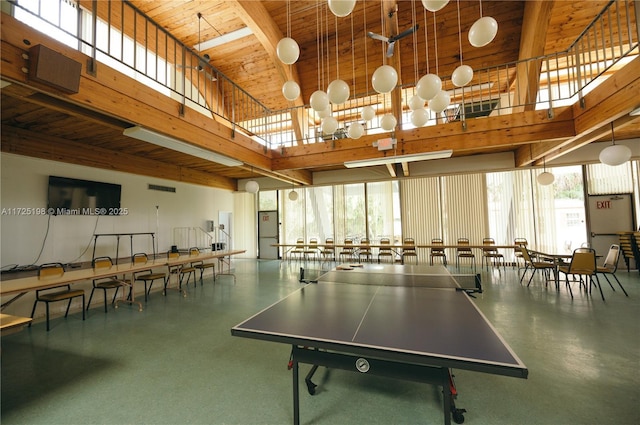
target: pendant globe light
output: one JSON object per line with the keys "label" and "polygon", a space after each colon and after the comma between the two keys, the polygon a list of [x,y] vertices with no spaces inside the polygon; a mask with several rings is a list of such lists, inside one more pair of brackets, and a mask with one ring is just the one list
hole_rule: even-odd
{"label": "pendant globe light", "polygon": [[375,91],[381,94],[389,93],[396,87],[398,80],[398,75],[396,71],[392,66],[388,65],[382,65],[376,69],[373,74],[372,79],[372,85]]}
{"label": "pendant globe light", "polygon": [[421,127],[427,124],[427,123],[429,119],[429,114],[427,110],[423,108],[419,108],[412,111],[410,117],[411,123],[416,127]]}
{"label": "pendant globe light", "polygon": [[462,87],[468,84],[473,78],[473,70],[470,66],[466,65],[459,65],[454,71],[451,78],[454,85],[458,87]]}
{"label": "pendant globe light", "polygon": [[289,200],[294,201],[295,201],[298,199],[299,195],[295,190],[294,184],[292,180],[292,188],[288,195]]}
{"label": "pendant globe light", "polygon": [[337,17],[345,17],[349,15],[353,10],[357,0],[328,0],[327,3],[329,8],[333,14]]}
{"label": "pendant globe light", "polygon": [[254,180],[251,180],[247,182],[245,186],[245,190],[249,193],[256,194],[259,190],[259,186],[258,182]]}
{"label": "pendant globe light", "polygon": [[327,89],[327,96],[329,100],[332,104],[338,105],[343,103],[347,101],[349,97],[350,93],[350,89],[348,84],[344,81],[340,79],[332,80]]}
{"label": "pendant globe light", "polygon": [[373,107],[368,105],[368,106],[363,107],[361,113],[361,118],[365,121],[370,121],[374,118],[375,118],[376,113],[374,108]]}
{"label": "pendant globe light", "polygon": [[622,145],[616,145],[614,135],[614,126],[612,121],[611,123],[612,145],[605,148],[600,152],[599,158],[602,163],[611,166],[617,166],[622,164],[628,161],[631,157],[632,153],[630,149],[626,146]]}
{"label": "pendant globe light", "polygon": [[450,97],[449,93],[441,89],[436,96],[428,102],[428,107],[435,113],[440,113],[447,109],[450,103]]}
{"label": "pendant globe light", "polygon": [[[442,112],[447,109],[450,103],[450,96],[448,92],[444,90],[440,89],[435,95],[428,103],[428,108],[437,114]],[[435,47],[436,63],[436,74],[438,71],[438,51],[437,34],[436,15],[434,12],[433,16],[434,32]]]}
{"label": "pendant globe light", "polygon": [[[284,64],[291,65],[297,61],[299,57],[300,51],[299,47],[296,41],[290,37],[290,2],[287,0],[287,36],[279,41],[276,47],[276,52],[278,57]],[[300,95],[300,85],[295,81],[289,80],[284,83],[282,87],[282,92],[285,99],[292,101],[296,100]]]}
{"label": "pendant globe light", "polygon": [[546,171],[546,158],[543,158],[543,173],[539,174],[536,178],[538,183],[541,185],[545,186],[549,185],[553,183],[555,179],[555,176],[551,173]]}
{"label": "pendant globe light", "polygon": [[331,103],[335,105],[340,105],[347,101],[350,95],[350,90],[349,86],[346,82],[339,78],[339,53],[338,28],[337,17],[335,20],[335,39],[336,47],[335,45],[336,61],[336,79],[330,82],[327,88],[327,95]]}
{"label": "pendant globe light", "polygon": [[285,64],[289,65],[293,64],[298,60],[300,52],[300,48],[295,40],[289,37],[285,37],[280,40],[277,44],[276,48],[276,52],[279,59]]}
{"label": "pendant globe light", "polygon": [[300,92],[300,87],[297,82],[291,80],[284,83],[282,90],[283,95],[287,100],[292,101],[296,100],[300,96],[301,90]]}
{"label": "pendant globe light", "polygon": [[252,179],[248,181],[245,185],[245,188],[246,192],[250,193],[255,194],[259,191],[259,185],[257,181],[253,180],[253,168],[252,168],[251,172],[252,176]]}
{"label": "pendant globe light", "polygon": [[425,8],[426,9],[432,12],[435,12],[440,10],[446,6],[449,2],[449,0],[422,0],[422,3]]}
{"label": "pendant globe light", "polygon": [[395,116],[394,115],[390,113],[386,113],[381,119],[380,121],[380,125],[383,130],[388,131],[393,131],[395,128],[397,124],[397,120]]}
{"label": "pendant globe light", "polygon": [[416,86],[416,94],[427,102],[431,100],[442,90],[442,82],[440,78],[437,74],[438,71],[437,42],[435,14],[434,12],[434,34],[436,62],[436,73],[429,73],[429,66],[428,35],[427,33],[428,29],[426,11],[424,17],[425,23],[424,27],[425,31],[426,61],[427,67],[427,74],[420,78]]}
{"label": "pendant globe light", "polygon": [[326,110],[329,106],[329,99],[327,93],[321,90],[315,90],[310,97],[310,104],[313,109],[317,112]]}
{"label": "pendant globe light", "polygon": [[327,116],[322,120],[321,127],[322,133],[326,135],[330,135],[335,133],[338,128],[339,124],[336,118],[335,118],[331,116]]}
{"label": "pendant globe light", "polygon": [[419,97],[427,101],[428,101],[434,98],[439,91],[440,93],[442,86],[442,81],[438,75],[429,73],[420,78],[416,86],[416,92]]}
{"label": "pendant globe light", "polygon": [[364,127],[360,123],[356,121],[351,124],[348,129],[347,134],[351,139],[359,139],[364,133]]}
{"label": "pendant globe light", "polygon": [[468,34],[468,38],[471,45],[475,47],[483,47],[490,43],[496,36],[498,29],[498,22],[492,17],[482,17],[482,0],[480,0],[480,17],[471,27]]}
{"label": "pendant globe light", "polygon": [[410,110],[414,111],[418,109],[424,109],[425,104],[423,99],[419,96],[418,95],[414,95],[409,99],[408,104]]}
{"label": "pendant globe light", "polygon": [[451,79],[453,84],[457,87],[462,87],[468,84],[473,78],[473,69],[469,66],[463,64],[463,55],[461,38],[460,7],[460,0],[457,0],[457,7],[458,29],[459,48],[460,56],[460,65],[453,71]]}

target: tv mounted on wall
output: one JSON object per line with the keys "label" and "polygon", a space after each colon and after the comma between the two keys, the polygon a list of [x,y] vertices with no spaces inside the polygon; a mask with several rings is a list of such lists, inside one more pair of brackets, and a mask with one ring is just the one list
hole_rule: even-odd
{"label": "tv mounted on wall", "polygon": [[54,215],[120,215],[123,213],[120,206],[121,198],[121,185],[53,176],[49,176],[47,209],[49,214]]}

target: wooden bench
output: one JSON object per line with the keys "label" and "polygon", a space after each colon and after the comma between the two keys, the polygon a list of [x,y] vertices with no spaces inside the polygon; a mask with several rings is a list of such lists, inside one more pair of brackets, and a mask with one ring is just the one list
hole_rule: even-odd
{"label": "wooden bench", "polygon": [[4,336],[21,331],[24,327],[29,324],[32,320],[31,318],[27,317],[16,316],[2,313],[0,313],[0,335]]}

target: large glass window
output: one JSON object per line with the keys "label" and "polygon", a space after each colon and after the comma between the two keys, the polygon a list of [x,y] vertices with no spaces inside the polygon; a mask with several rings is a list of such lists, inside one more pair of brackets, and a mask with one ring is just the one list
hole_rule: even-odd
{"label": "large glass window", "polygon": [[306,197],[305,209],[306,211],[306,231],[307,239],[312,238],[317,238],[319,242],[324,242],[327,237],[333,237],[333,188],[329,186],[316,187],[305,189]]}
{"label": "large glass window", "polygon": [[378,241],[381,237],[386,237],[397,243],[401,242],[401,225],[400,214],[399,181],[389,181],[385,182],[367,183],[367,219],[369,238],[373,241]]}
{"label": "large glass window", "polygon": [[338,186],[337,187],[335,199],[336,205],[336,209],[340,221],[336,221],[336,233],[338,241],[347,238],[358,240],[366,236],[366,219],[365,196],[365,188],[364,184],[351,184]]}

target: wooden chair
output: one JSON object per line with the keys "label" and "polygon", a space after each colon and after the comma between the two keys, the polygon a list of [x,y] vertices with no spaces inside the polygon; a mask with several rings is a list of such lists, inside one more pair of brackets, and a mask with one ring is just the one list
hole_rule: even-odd
{"label": "wooden chair", "polygon": [[[144,283],[145,293],[145,303],[147,300],[152,286],[154,281],[162,279],[163,284],[167,277],[167,274],[163,272],[155,272],[151,269],[147,269],[133,273],[133,278],[134,282],[140,281]],[[148,261],[148,257],[146,253],[137,253],[133,256],[132,260],[135,265],[146,264]],[[147,283],[149,284],[147,289]]]}
{"label": "wooden chair", "polygon": [[[30,318],[33,319],[38,302],[45,302],[46,310],[46,327],[47,333],[50,329],[50,313],[49,304],[55,302],[69,300],[64,317],[68,316],[69,311],[73,298],[82,297],[82,317],[85,321],[85,292],[81,289],[72,290],[70,285],[66,284],[50,288],[38,290],[36,292],[36,297]],[[38,280],[44,280],[50,278],[62,277],[64,274],[64,266],[60,263],[47,263],[42,265],[38,269]],[[29,327],[32,325],[30,321]]]}
{"label": "wooden chair", "polygon": [[335,261],[336,257],[335,256],[334,238],[326,238],[325,243],[320,252],[322,257],[323,261]]}
{"label": "wooden chair", "polygon": [[367,261],[371,262],[372,260],[372,251],[370,246],[370,240],[367,238],[362,238],[360,242],[360,246],[358,250],[358,259],[361,263],[363,258]]}
{"label": "wooden chair", "polygon": [[299,237],[296,241],[296,246],[292,249],[289,252],[289,258],[294,258],[295,255],[300,260],[304,258],[305,246],[304,239]]}
{"label": "wooden chair", "polygon": [[402,261],[402,264],[406,264],[408,259],[413,258],[416,264],[418,264],[418,257],[417,252],[415,246],[415,242],[414,238],[407,237],[403,239],[403,248],[401,257]]}
{"label": "wooden chair", "polygon": [[[434,258],[441,258],[444,266],[448,265],[447,264],[447,260],[445,250],[443,247],[432,247],[430,250],[430,265],[433,265],[434,262]],[[439,245],[441,246],[445,244],[442,238],[433,238],[431,241],[431,245]]]}
{"label": "wooden chair", "polygon": [[[516,266],[518,274],[521,269],[524,269],[524,272],[526,272],[526,263],[524,260],[523,255],[521,251],[521,247],[527,247],[528,243],[527,239],[523,238],[514,238],[514,244],[517,248],[514,248],[514,265]],[[521,262],[523,266],[521,268]]]}
{"label": "wooden chair", "polygon": [[[586,292],[591,293],[591,287],[597,285],[601,294],[603,301],[605,300],[597,274],[596,253],[592,248],[581,247],[574,250],[572,255],[571,262],[567,265],[560,266],[558,269],[559,272],[565,274],[566,285],[570,292],[573,299],[573,294],[570,284],[569,275],[585,276],[585,280],[579,279],[581,286],[584,282]],[[589,285],[587,288],[587,279],[589,281]]]}
{"label": "wooden chair", "polygon": [[[186,280],[185,285],[188,286],[188,283],[193,276],[194,286],[196,286],[196,273],[197,269],[196,265],[202,264],[202,260],[195,260],[188,264],[183,265],[180,270],[180,286],[181,286],[186,275]],[[198,257],[200,253],[198,248],[192,246],[188,252],[189,257],[193,258]]]}
{"label": "wooden chair", "polygon": [[620,247],[616,244],[612,244],[610,248],[602,266],[597,266],[597,274],[602,274],[605,278],[613,290],[615,290],[611,282],[608,278],[608,274],[609,275],[613,276],[619,286],[628,298],[628,294],[618,279],[615,274],[617,270],[618,263],[620,254]]}
{"label": "wooden chair", "polygon": [[520,279],[520,283],[522,283],[527,270],[531,268],[532,273],[527,284],[527,288],[533,279],[536,273],[539,271],[544,274],[545,280],[545,288],[548,284],[548,282],[553,280],[555,283],[555,278],[550,280],[550,273],[553,272],[555,273],[556,267],[553,262],[544,261],[540,261],[534,260],[526,246],[519,247],[525,262],[525,270],[522,275]]}
{"label": "wooden chair", "polygon": [[[203,275],[205,270],[212,269],[212,272],[214,283],[216,279],[215,262],[205,262],[201,260],[191,263],[193,267],[200,272],[200,278],[201,286],[203,283]],[[192,248],[192,250],[197,250],[197,255],[201,254],[197,248]],[[196,251],[192,251],[192,253],[194,252]],[[194,278],[195,281],[195,275]]]}
{"label": "wooden chair", "polygon": [[308,258],[312,258],[314,261],[318,259],[318,254],[319,256],[320,251],[318,247],[318,239],[316,238],[311,238],[305,248],[303,252],[305,261],[310,259]]}
{"label": "wooden chair", "polygon": [[495,240],[492,238],[483,238],[482,258],[487,270],[489,269],[489,262],[494,266],[500,267],[500,261],[504,269],[505,267],[505,262],[504,255],[499,252],[495,246]]}
{"label": "wooden chair", "polygon": [[[96,279],[93,280],[93,287],[86,307],[87,311],[90,307],[92,298],[95,290],[98,289],[102,290],[104,295],[104,310],[106,314],[108,312],[107,303],[107,292],[112,289],[115,289],[111,305],[115,304],[116,297],[120,288],[126,286],[130,286],[130,281],[119,279],[115,273],[113,275],[108,277]],[[113,262],[111,258],[107,256],[97,257],[93,259],[92,264],[94,271],[102,271],[106,269],[110,269],[113,265]]]}
{"label": "wooden chair", "polygon": [[[176,289],[182,293],[185,298],[187,295],[186,290],[182,289],[182,284],[184,275],[182,271],[185,266],[182,264],[168,264],[168,275],[165,282],[163,293],[166,297],[167,290],[169,287],[172,276],[175,276],[177,283]],[[174,260],[180,258],[180,251],[168,251],[167,254],[167,258],[169,261]],[[195,267],[193,271],[195,274]]]}
{"label": "wooden chair", "polygon": [[380,245],[388,245],[389,247],[385,246],[383,247],[381,246],[378,251],[378,258],[377,256],[378,263],[381,263],[383,259],[391,263],[391,264],[395,263],[395,252],[390,248],[391,243],[390,238],[384,237],[380,239]]}
{"label": "wooden chair", "polygon": [[345,256],[347,261],[352,261],[354,256],[355,250],[353,244],[353,240],[349,238],[348,238],[344,240],[343,245],[345,245],[338,254],[340,261],[344,261]]}
{"label": "wooden chair", "polygon": [[458,247],[456,249],[456,268],[459,269],[460,259],[470,259],[474,272],[476,269],[475,256],[472,251],[470,247],[464,247],[470,245],[469,238],[458,238],[457,243]]}

